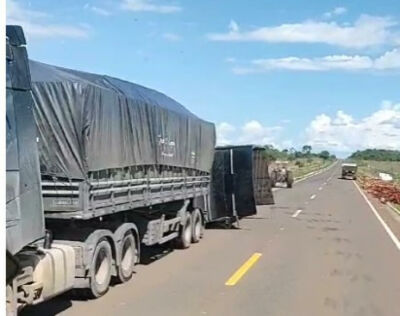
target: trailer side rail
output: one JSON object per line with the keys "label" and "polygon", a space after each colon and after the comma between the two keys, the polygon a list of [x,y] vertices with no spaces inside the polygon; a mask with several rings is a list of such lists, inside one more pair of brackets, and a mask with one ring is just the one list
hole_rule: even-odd
{"label": "trailer side rail", "polygon": [[87,182],[42,181],[43,198],[46,212],[46,218],[58,218],[66,219],[70,218],[81,219],[88,219],[115,213],[141,207],[149,206],[162,203],[186,199],[208,194],[209,190],[210,176],[206,175],[200,176],[177,177],[155,178],[147,178],[124,180],[98,181]]}

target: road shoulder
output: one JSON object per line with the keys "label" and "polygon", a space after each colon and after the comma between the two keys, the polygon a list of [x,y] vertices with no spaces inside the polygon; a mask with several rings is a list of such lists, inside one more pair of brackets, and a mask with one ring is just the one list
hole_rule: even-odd
{"label": "road shoulder", "polygon": [[379,199],[373,196],[369,193],[362,189],[358,186],[360,190],[364,193],[365,196],[375,209],[379,215],[389,228],[397,239],[400,240],[400,216],[392,210],[390,208],[388,205],[380,202]]}

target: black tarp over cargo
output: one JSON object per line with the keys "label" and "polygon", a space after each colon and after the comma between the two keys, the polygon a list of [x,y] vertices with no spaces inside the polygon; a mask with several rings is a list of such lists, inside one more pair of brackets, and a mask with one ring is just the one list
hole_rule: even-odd
{"label": "black tarp over cargo", "polygon": [[41,173],[72,179],[86,179],[89,172],[144,165],[169,166],[209,172],[212,165],[215,142],[215,130],[214,125],[198,118],[174,100],[156,91],[125,81],[106,76],[93,74],[52,66],[31,60],[30,65],[32,78],[34,99],[36,104],[35,115],[40,135],[40,151]]}
{"label": "black tarp over cargo", "polygon": [[110,77],[76,71],[30,61],[35,107],[35,118],[40,136],[39,148],[42,179],[43,199],[46,218],[72,218],[85,219],[167,202],[197,197],[194,202],[202,200],[208,192],[215,145],[215,129],[214,124],[201,120],[174,100],[156,91],[131,83]]}
{"label": "black tarp over cargo", "polygon": [[218,147],[216,149],[212,172],[211,191],[210,196],[211,200],[210,221],[231,220],[237,216],[239,218],[256,214],[256,204],[273,204],[273,199],[271,190],[266,162],[262,157],[262,149],[249,145],[240,146]]}

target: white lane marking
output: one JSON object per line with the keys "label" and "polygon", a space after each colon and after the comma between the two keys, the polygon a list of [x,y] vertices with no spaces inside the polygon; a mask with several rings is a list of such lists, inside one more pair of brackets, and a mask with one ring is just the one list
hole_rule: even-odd
{"label": "white lane marking", "polygon": [[395,245],[398,249],[400,252],[400,242],[391,230],[387,224],[386,224],[378,213],[374,206],[372,204],[368,199],[364,192],[361,189],[356,182],[356,181],[353,180],[354,185],[355,185],[360,193],[367,203],[374,214],[382,225],[385,230]]}
{"label": "white lane marking", "polygon": [[319,187],[318,190],[321,191],[322,189],[322,187]]}
{"label": "white lane marking", "polygon": [[296,211],[292,216],[294,218],[295,218],[303,211],[300,209]]}
{"label": "white lane marking", "polygon": [[337,161],[326,167],[324,168],[316,171],[310,172],[311,173],[305,175],[304,177],[294,181],[294,183],[298,183],[303,181],[307,179],[316,175],[318,175],[330,169],[337,164]]}
{"label": "white lane marking", "polygon": [[316,198],[316,194],[314,194],[309,198],[312,200]]}

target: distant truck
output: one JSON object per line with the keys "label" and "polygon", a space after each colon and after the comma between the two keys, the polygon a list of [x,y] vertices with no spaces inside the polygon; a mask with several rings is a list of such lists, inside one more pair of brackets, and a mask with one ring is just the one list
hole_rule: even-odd
{"label": "distant truck", "polygon": [[356,180],[357,176],[357,168],[358,168],[356,163],[343,163],[341,167],[342,167],[342,171],[341,174],[343,179],[352,178],[350,179]]}
{"label": "distant truck", "polygon": [[18,26],[7,26],[6,50],[7,178],[6,232],[7,252],[6,268],[7,314],[14,315],[24,306],[39,303],[71,289],[81,289],[82,296],[95,298],[104,295],[108,289],[112,278],[125,283],[132,277],[135,264],[139,262],[141,245],[149,246],[171,242],[178,248],[187,248],[202,237],[205,223],[209,218],[209,189],[215,142],[215,125],[199,119],[177,102],[156,91],[117,79],[28,61],[23,30]]}
{"label": "distant truck", "polygon": [[270,177],[271,177],[272,186],[275,187],[277,183],[285,183],[287,188],[292,188],[294,181],[293,171],[289,170],[288,164],[290,164],[286,161],[275,161],[275,166],[271,169],[271,173]]}

